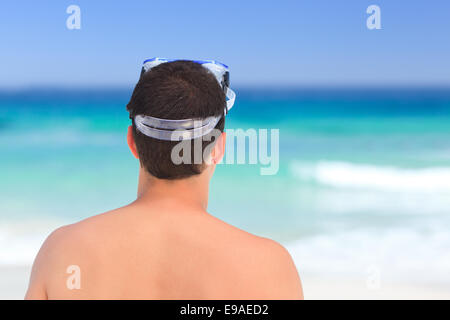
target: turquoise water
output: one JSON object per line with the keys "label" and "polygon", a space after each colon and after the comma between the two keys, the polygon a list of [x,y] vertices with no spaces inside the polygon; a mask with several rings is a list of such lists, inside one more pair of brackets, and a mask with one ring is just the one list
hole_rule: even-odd
{"label": "turquoise water", "polygon": [[[226,221],[257,234],[274,238],[287,246],[301,271],[326,275],[347,275],[363,278],[368,267],[377,266],[385,278],[398,281],[417,281],[450,286],[450,117],[450,90],[438,89],[340,89],[291,90],[237,89],[237,101],[226,122],[226,128],[280,129],[280,162],[278,174],[270,176],[260,176],[261,165],[220,164],[213,179],[209,211]],[[135,198],[137,178],[137,163],[128,151],[125,137],[129,120],[125,108],[132,90],[90,90],[66,91],[50,89],[0,93],[0,264],[29,264],[41,242],[52,228],[127,204]]]}

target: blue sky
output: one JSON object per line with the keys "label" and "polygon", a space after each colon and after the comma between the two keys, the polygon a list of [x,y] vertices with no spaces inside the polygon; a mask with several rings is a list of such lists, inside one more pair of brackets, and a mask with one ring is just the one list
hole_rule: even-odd
{"label": "blue sky", "polygon": [[[94,86],[130,86],[136,82],[141,63],[146,58],[156,56],[172,58],[215,59],[230,65],[232,72],[232,82],[236,85],[322,86],[371,85],[437,85],[450,86],[450,1],[398,0],[377,1],[373,0],[245,1],[153,1],[47,0],[37,1],[9,0],[0,3],[0,88],[39,86],[89,87]],[[381,30],[368,30],[366,26],[366,9],[371,3],[381,7]],[[66,29],[66,7],[76,3],[81,9],[81,30]]]}

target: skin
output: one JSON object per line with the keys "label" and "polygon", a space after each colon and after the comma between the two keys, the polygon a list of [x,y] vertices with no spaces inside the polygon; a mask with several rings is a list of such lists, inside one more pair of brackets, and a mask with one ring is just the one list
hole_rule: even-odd
{"label": "skin", "polygon": [[[303,299],[301,283],[295,266],[287,250],[274,241],[253,235],[230,225],[214,217],[207,212],[209,182],[216,166],[224,155],[225,145],[225,134],[223,133],[212,150],[208,164],[200,175],[185,179],[170,181],[154,178],[141,167],[139,173],[138,195],[136,200],[128,205],[55,230],[44,242],[34,262],[26,299]],[[71,264],[79,267],[80,289],[69,289],[66,283],[73,273],[65,272]],[[130,126],[127,137],[128,144],[133,155],[138,159],[138,155]]]}

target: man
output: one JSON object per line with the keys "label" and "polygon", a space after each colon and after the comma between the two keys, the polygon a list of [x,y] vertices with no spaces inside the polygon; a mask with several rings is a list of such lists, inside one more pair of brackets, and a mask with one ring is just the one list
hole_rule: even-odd
{"label": "man", "polygon": [[[290,255],[282,246],[271,240],[255,236],[232,226],[214,217],[207,212],[209,182],[216,167],[224,155],[225,143],[224,123],[226,114],[233,104],[225,98],[235,98],[230,93],[227,67],[214,61],[169,61],[161,59],[152,59],[145,62],[141,76],[127,107],[132,121],[127,137],[129,148],[140,164],[137,199],[128,205],[58,229],[47,238],[35,260],[26,298],[31,299],[303,299],[299,276]],[[194,160],[197,141],[203,156],[200,162]],[[189,148],[180,149],[180,143],[186,143],[195,151],[188,155]]]}

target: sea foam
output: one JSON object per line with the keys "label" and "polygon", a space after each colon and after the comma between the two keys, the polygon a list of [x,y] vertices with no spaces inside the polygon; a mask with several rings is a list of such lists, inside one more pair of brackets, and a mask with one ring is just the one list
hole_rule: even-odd
{"label": "sea foam", "polygon": [[394,191],[423,192],[430,193],[434,192],[445,193],[450,193],[450,167],[437,167],[410,169],[385,166],[379,166],[363,164],[358,164],[343,162],[321,161],[314,164],[306,164],[298,162],[294,162],[291,167],[294,175],[301,180],[315,182],[324,185],[339,188],[369,189],[373,190]]}
{"label": "sea foam", "polygon": [[372,273],[376,272],[380,278],[380,285],[396,282],[431,284],[448,288],[450,284],[450,235],[444,227],[436,226],[433,231],[424,232],[413,228],[392,227],[385,230],[367,229],[316,235],[285,244],[296,264],[300,274],[317,275],[330,278],[348,277],[365,283]]}

